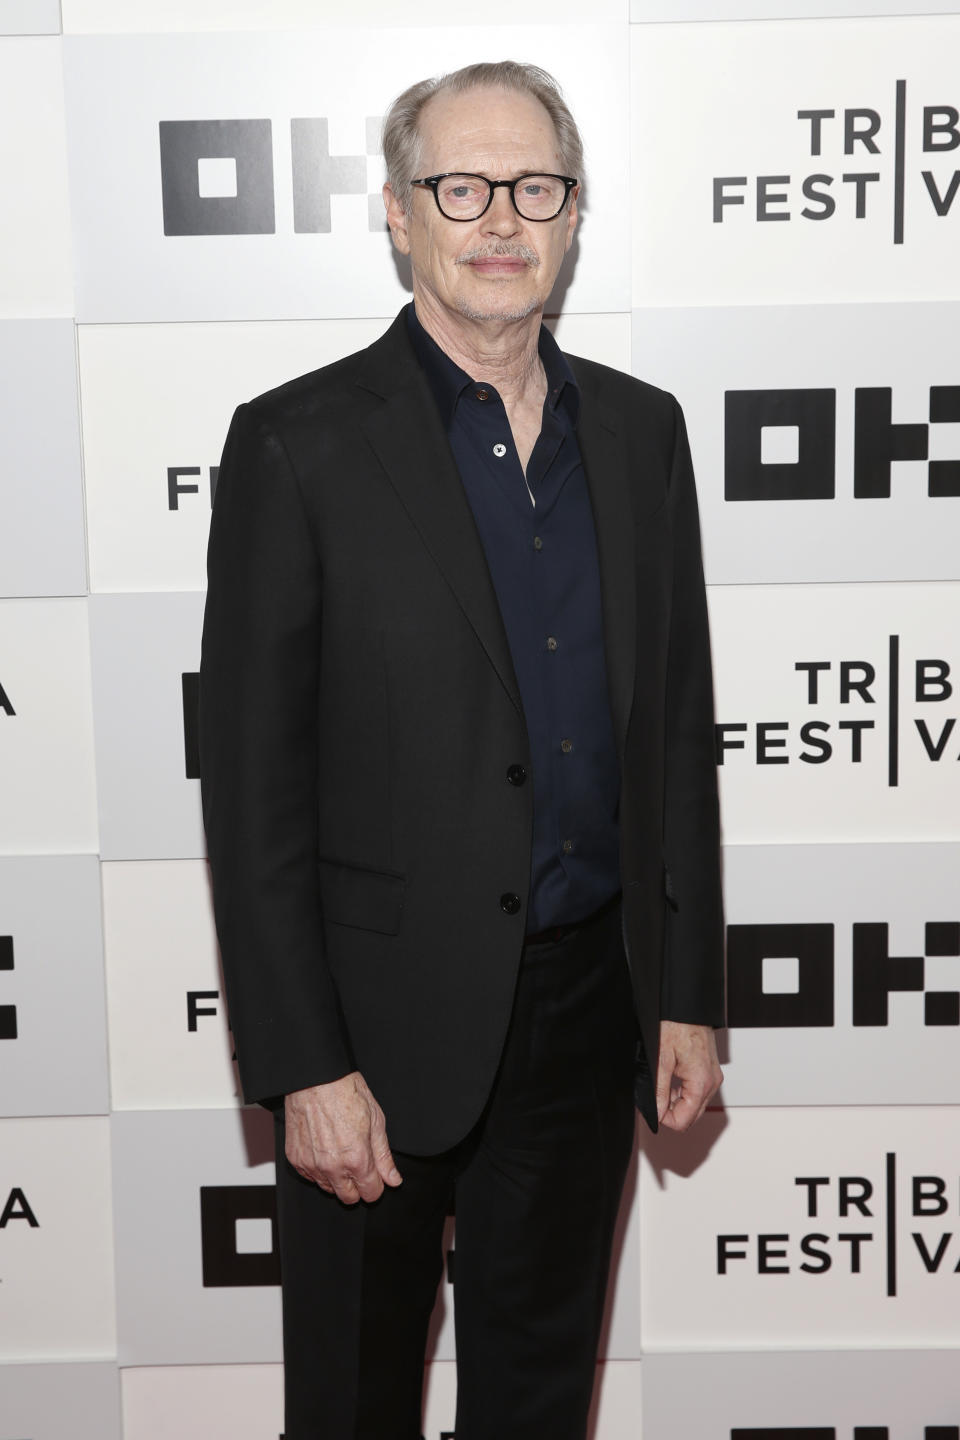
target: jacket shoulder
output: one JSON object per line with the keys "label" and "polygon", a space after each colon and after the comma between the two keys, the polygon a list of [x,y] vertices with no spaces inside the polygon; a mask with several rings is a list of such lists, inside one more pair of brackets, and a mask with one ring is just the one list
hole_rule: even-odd
{"label": "jacket shoulder", "polygon": [[679,406],[673,394],[648,382],[610,366],[572,354],[565,354],[579,385],[590,397],[613,409],[633,413],[639,405],[647,416],[661,417],[672,425]]}
{"label": "jacket shoulder", "polygon": [[680,406],[672,393],[617,369],[591,360],[567,354],[568,359],[586,402],[608,412],[612,418],[658,436],[666,446],[672,449],[682,417]]}
{"label": "jacket shoulder", "polygon": [[247,408],[252,418],[278,428],[330,411],[336,412],[349,395],[353,397],[368,351],[361,350],[315,370],[296,377],[247,401]]}
{"label": "jacket shoulder", "polygon": [[317,419],[343,425],[345,414],[352,409],[352,422],[357,418],[356,405],[370,403],[396,385],[396,378],[412,360],[412,354],[403,310],[385,332],[367,347],[289,381],[256,397],[248,403],[248,409],[258,421],[283,429]]}

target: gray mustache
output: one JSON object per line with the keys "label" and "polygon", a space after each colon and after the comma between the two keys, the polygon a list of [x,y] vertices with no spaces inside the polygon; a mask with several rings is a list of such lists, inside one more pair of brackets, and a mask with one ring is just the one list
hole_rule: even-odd
{"label": "gray mustache", "polygon": [[456,264],[467,264],[477,260],[491,258],[519,258],[533,268],[540,265],[540,257],[530,248],[520,244],[509,242],[500,242],[476,247],[458,257]]}

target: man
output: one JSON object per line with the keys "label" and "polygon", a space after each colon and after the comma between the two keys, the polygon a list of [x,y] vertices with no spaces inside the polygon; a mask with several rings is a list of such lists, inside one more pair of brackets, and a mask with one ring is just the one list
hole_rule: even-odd
{"label": "man", "polygon": [[457,1440],[584,1440],[614,1221],[633,1136],[633,1093],[648,1122],[685,1130],[720,1084],[712,1027],[722,1022],[721,929],[709,655],[694,489],[682,418],[673,398],[605,367],[564,357],[539,321],[575,229],[583,159],[578,132],[553,80],[537,68],[502,62],[415,85],[395,102],[384,126],[387,218],[396,248],[411,259],[414,302],[371,348],[239,408],[227,440],[212,525],[201,681],[201,743],[205,815],[231,1017],[246,1098],[276,1102],[288,1440],[416,1440],[425,1339],[441,1267],[441,1225],[456,1205]]}

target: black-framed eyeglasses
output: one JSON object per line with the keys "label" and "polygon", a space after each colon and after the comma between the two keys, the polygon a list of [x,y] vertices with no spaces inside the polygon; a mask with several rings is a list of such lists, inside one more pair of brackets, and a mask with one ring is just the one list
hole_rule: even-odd
{"label": "black-framed eyeglasses", "polygon": [[445,217],[455,221],[468,222],[480,218],[491,205],[495,189],[501,187],[508,189],[515,210],[522,218],[533,221],[551,221],[563,211],[572,190],[579,182],[576,178],[544,173],[522,175],[512,180],[491,180],[485,176],[467,173],[452,172],[411,180],[412,185],[432,190],[438,208]]}

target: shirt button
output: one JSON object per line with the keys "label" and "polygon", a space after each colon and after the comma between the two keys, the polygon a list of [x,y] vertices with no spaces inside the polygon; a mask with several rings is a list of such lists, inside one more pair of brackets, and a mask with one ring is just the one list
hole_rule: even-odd
{"label": "shirt button", "polygon": [[565,855],[569,855],[573,850],[573,842],[569,839],[565,839],[562,844],[562,853]]}
{"label": "shirt button", "polygon": [[486,389],[480,388],[475,392],[477,400],[484,401],[489,398],[489,393]]}
{"label": "shirt button", "polygon": [[514,763],[507,768],[506,774],[506,778],[509,783],[514,786],[521,786],[525,783],[527,776],[527,771],[523,765]]}
{"label": "shirt button", "polygon": [[500,908],[505,914],[512,915],[518,913],[521,907],[521,901],[519,896],[511,892],[506,892],[500,896]]}
{"label": "shirt button", "polygon": [[548,651],[553,652],[557,651],[558,647],[558,640],[553,636],[549,636],[546,641],[546,647]]}
{"label": "shirt button", "polygon": [[502,443],[498,443],[493,446],[493,454],[498,458],[502,458],[506,453],[506,446]]}
{"label": "shirt button", "polygon": [[560,745],[561,751],[565,754],[571,753],[574,748],[572,740],[565,738],[561,740]]}
{"label": "shirt button", "polygon": [[533,542],[534,549],[538,551],[542,550],[543,546],[543,542],[541,536],[535,536]]}

